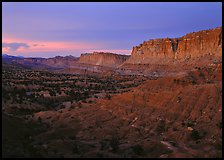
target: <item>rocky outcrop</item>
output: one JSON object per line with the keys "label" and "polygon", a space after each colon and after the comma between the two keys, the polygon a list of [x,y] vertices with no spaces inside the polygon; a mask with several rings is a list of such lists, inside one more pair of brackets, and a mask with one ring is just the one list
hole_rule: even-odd
{"label": "rocky outcrop", "polygon": [[53,58],[50,58],[46,59],[45,63],[51,66],[57,66],[68,67],[72,66],[77,62],[79,58],[71,56],[67,56],[63,57],[61,56],[57,56]]}
{"label": "rocky outcrop", "polygon": [[140,46],[133,47],[132,53],[130,59],[125,62],[125,63],[138,64],[143,64],[158,63],[162,61],[179,60],[187,59],[204,56],[205,55],[212,55],[221,56],[222,54],[222,27],[221,27],[209,30],[205,30],[197,32],[190,33],[185,35],[185,36],[178,38],[172,38],[156,39],[143,42],[145,43],[138,45]]}
{"label": "rocky outcrop", "polygon": [[89,64],[96,65],[111,67],[116,67],[120,65],[126,61],[130,56],[126,55],[121,55],[112,53],[98,52],[92,52],[94,53],[89,53],[81,54],[79,61],[79,63]]}

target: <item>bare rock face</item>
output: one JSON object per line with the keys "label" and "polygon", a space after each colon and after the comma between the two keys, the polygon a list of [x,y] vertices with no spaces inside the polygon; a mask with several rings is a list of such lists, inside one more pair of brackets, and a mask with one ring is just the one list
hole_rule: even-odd
{"label": "bare rock face", "polygon": [[121,55],[112,53],[98,52],[92,52],[94,53],[89,53],[81,54],[79,61],[79,63],[83,63],[88,64],[97,65],[111,67],[116,67],[120,65],[126,61],[130,56],[126,55]]}
{"label": "bare rock face", "polygon": [[209,55],[222,56],[222,27],[221,27],[209,30],[204,30],[187,34],[185,36],[178,38],[172,38],[157,39],[146,41],[142,44],[138,45],[140,46],[133,47],[132,54],[129,60],[128,60],[124,63],[139,64],[147,64],[158,63],[162,61],[167,62],[171,60],[180,60],[187,59],[204,56],[205,55]]}

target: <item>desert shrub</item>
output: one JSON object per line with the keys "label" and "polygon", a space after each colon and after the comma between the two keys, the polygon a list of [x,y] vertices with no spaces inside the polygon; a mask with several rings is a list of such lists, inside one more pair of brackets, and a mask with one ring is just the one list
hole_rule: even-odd
{"label": "desert shrub", "polygon": [[87,98],[89,97],[89,95],[88,91],[84,91],[83,96]]}
{"label": "desert shrub", "polygon": [[194,80],[192,80],[192,84],[194,85],[198,83]]}
{"label": "desert shrub", "polygon": [[41,123],[42,123],[42,121],[41,117],[38,117],[38,122]]}
{"label": "desert shrub", "polygon": [[193,140],[197,140],[200,139],[200,136],[198,131],[197,130],[193,130],[191,133],[191,135],[190,135]]}
{"label": "desert shrub", "polygon": [[138,155],[141,155],[143,152],[144,151],[141,145],[136,145],[132,147],[133,152]]}
{"label": "desert shrub", "polygon": [[110,141],[110,145],[111,147],[113,152],[116,152],[119,148],[119,142],[118,137],[115,136],[114,135]]}
{"label": "desert shrub", "polygon": [[70,109],[74,109],[75,107],[76,106],[72,105],[71,104]]}
{"label": "desert shrub", "polygon": [[180,80],[179,79],[174,79],[174,83],[180,84],[179,83]]}
{"label": "desert shrub", "polygon": [[201,72],[200,71],[199,75],[201,78],[205,78],[204,74]]}
{"label": "desert shrub", "polygon": [[109,100],[111,99],[111,95],[108,94],[104,97]]}
{"label": "desert shrub", "polygon": [[157,132],[160,133],[164,132],[168,130],[168,126],[167,128],[166,124],[164,120],[161,120],[157,126],[156,129]]}
{"label": "desert shrub", "polygon": [[184,124],[188,127],[193,127],[195,125],[195,121],[187,120],[183,122],[185,123]]}
{"label": "desert shrub", "polygon": [[104,140],[103,140],[101,141],[100,142],[101,146],[100,150],[104,150],[109,148],[109,146],[108,141]]}
{"label": "desert shrub", "polygon": [[220,121],[220,122],[215,125],[220,129],[222,129],[222,121]]}
{"label": "desert shrub", "polygon": [[89,100],[88,103],[93,103],[93,101],[91,100]]}
{"label": "desert shrub", "polygon": [[173,127],[173,131],[177,131],[179,130],[175,127]]}
{"label": "desert shrub", "polygon": [[195,67],[195,69],[200,70],[202,68],[198,67]]}

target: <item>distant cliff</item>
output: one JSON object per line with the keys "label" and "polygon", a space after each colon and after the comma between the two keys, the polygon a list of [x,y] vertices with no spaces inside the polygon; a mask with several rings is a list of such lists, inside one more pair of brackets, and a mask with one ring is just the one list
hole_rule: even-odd
{"label": "distant cliff", "polygon": [[146,41],[138,46],[133,47],[132,51],[131,56],[126,55],[122,55],[111,53],[99,52],[87,53],[83,54],[79,57],[67,56],[65,57],[57,56],[53,58],[26,58],[18,57],[3,55],[1,59],[5,62],[12,62],[17,63],[35,68],[35,67],[40,68],[70,68],[81,68],[86,65],[95,65],[100,66],[111,67],[115,68],[121,66],[121,67],[136,64],[172,64],[171,62],[178,60],[188,60],[207,55],[222,57],[222,27],[209,30],[204,30],[197,32],[189,33],[182,37],[178,38],[169,38],[157,39]]}
{"label": "distant cliff", "polygon": [[126,61],[130,56],[126,55],[121,55],[112,53],[96,52],[92,52],[94,53],[89,53],[81,54],[81,55],[78,62],[81,63],[96,65],[111,67],[116,67],[120,65]]}
{"label": "distant cliff", "polygon": [[189,33],[182,37],[178,38],[172,38],[156,39],[147,41],[140,45],[133,48],[131,56],[125,63],[137,64],[146,63],[158,63],[160,60],[165,61],[183,59],[189,59],[206,55],[212,55],[221,56],[222,54],[222,27],[221,27],[209,30],[205,30],[197,32]]}
{"label": "distant cliff", "polygon": [[[66,57],[59,56],[55,56],[57,57],[49,58],[15,58],[8,58],[2,57],[3,62],[14,63],[18,63],[25,66],[29,67],[40,68],[67,68],[72,66],[75,65],[79,58],[71,56],[64,56]],[[13,57],[15,56],[10,56]]]}

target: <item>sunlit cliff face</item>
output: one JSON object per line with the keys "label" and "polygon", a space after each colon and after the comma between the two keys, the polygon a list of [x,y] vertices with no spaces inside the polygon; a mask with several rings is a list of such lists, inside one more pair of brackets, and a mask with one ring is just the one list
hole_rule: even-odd
{"label": "sunlit cliff face", "polygon": [[[153,39],[155,40],[146,41],[142,44],[138,45],[140,46],[133,47],[132,54],[131,58],[126,62],[129,63],[153,63],[153,58],[154,60],[158,59],[169,60],[176,59],[174,60],[183,59],[187,59],[199,57],[207,55],[212,55],[221,56],[222,54],[222,27],[218,27],[210,30],[204,30],[197,32],[192,33],[188,33],[188,34],[179,38],[175,38]],[[158,62],[161,63],[161,61]]]}
{"label": "sunlit cliff face", "polygon": [[80,58],[79,59],[79,63],[83,63],[95,65],[107,66],[112,67],[116,67],[124,63],[130,56],[126,55],[121,55],[112,53],[102,52],[95,52],[91,53],[81,54]]}

